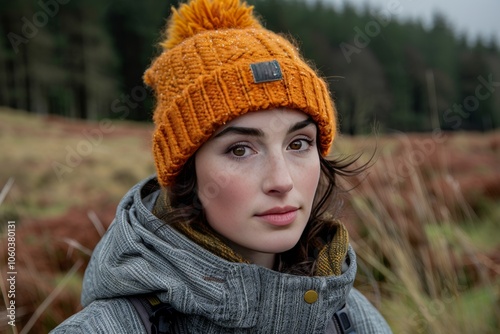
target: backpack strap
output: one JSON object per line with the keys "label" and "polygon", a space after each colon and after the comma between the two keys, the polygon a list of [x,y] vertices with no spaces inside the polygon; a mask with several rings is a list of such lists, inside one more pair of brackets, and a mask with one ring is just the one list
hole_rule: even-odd
{"label": "backpack strap", "polygon": [[175,309],[170,304],[161,302],[155,295],[147,295],[145,296],[138,296],[130,297],[129,299],[135,308],[139,315],[148,334],[173,334],[173,326]]}
{"label": "backpack strap", "polygon": [[335,327],[338,332],[338,333],[345,334],[356,334],[356,332],[353,323],[350,318],[347,306],[347,304],[340,309],[340,310],[335,313],[334,312],[333,320]]}

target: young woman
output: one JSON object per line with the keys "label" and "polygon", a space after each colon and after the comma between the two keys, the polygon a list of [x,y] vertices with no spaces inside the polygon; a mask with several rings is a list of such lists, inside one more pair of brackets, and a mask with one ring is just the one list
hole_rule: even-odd
{"label": "young woman", "polygon": [[155,321],[138,300],[148,299],[152,306],[168,305],[167,319],[172,333],[390,333],[389,327],[375,308],[352,286],[356,272],[355,253],[349,245],[346,229],[334,216],[339,203],[336,199],[336,176],[346,167],[326,159],[336,133],[335,109],[325,83],[301,57],[296,47],[284,38],[263,28],[247,5],[236,0],[193,0],[172,13],[162,51],[145,74],[145,82],[154,89],[157,101],[153,145],[157,174],[133,187],[120,203],[115,220],[95,250],[85,275],[82,297],[83,310],[56,328],[53,333],[147,333]]}

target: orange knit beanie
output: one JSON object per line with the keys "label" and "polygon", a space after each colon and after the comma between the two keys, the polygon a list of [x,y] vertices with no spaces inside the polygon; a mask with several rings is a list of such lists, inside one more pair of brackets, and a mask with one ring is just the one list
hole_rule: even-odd
{"label": "orange knit beanie", "polygon": [[264,28],[252,14],[253,8],[237,0],[193,0],[174,11],[167,26],[166,38],[161,44],[163,51],[146,71],[144,75],[144,82],[155,90],[156,106],[153,118],[156,126],[153,141],[153,150],[159,183],[163,186],[171,185],[187,160],[222,125],[247,112],[272,109],[281,107],[303,111],[315,121],[319,130],[319,148],[322,155],[328,154],[336,132],[335,109],[326,84],[305,62],[294,45],[284,38]]}

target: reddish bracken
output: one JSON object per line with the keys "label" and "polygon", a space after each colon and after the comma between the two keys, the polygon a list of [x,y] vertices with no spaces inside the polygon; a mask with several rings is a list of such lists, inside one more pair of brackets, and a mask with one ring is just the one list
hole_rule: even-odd
{"label": "reddish bracken", "polygon": [[[24,327],[30,318],[49,295],[55,291],[68,271],[77,263],[82,261],[74,278],[68,281],[67,285],[55,298],[46,309],[41,319],[35,323],[30,332],[41,333],[61,322],[70,314],[76,312],[80,307],[80,292],[81,278],[90,257],[90,253],[100,239],[100,234],[88,216],[89,209],[83,208],[73,208],[63,215],[56,218],[39,220],[31,219],[18,223],[16,231],[16,272],[16,296],[15,300],[17,311],[16,318],[18,330]],[[106,229],[114,217],[115,207],[104,207],[95,211],[102,228]],[[0,249],[2,263],[6,263],[5,246]]]}

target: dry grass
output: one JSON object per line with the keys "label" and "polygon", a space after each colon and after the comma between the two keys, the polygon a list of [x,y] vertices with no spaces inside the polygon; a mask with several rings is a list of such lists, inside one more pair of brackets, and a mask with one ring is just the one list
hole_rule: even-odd
{"label": "dry grass", "polygon": [[[79,304],[82,275],[90,254],[100,237],[100,230],[107,227],[113,218],[117,203],[130,187],[144,177],[154,172],[149,146],[151,126],[113,122],[113,131],[94,123],[77,122],[56,118],[41,118],[30,116],[21,112],[2,109],[0,113],[0,142],[2,161],[0,172],[0,188],[10,179],[15,181],[0,208],[0,221],[15,220],[18,228],[16,232],[17,245],[16,256],[17,275],[16,280],[17,327],[10,329],[6,322],[0,322],[0,333],[10,330],[22,332],[25,326],[30,326],[33,333],[45,333],[80,308]],[[2,223],[0,245],[0,253],[2,273],[6,273],[6,240]],[[53,166],[54,161],[68,166],[64,173],[56,173]],[[83,153],[80,161],[67,152],[79,150]],[[95,221],[100,221],[104,227],[99,228]],[[82,263],[75,268],[75,263]],[[74,268],[73,274],[67,275]],[[2,293],[5,302],[6,295]]]}
{"label": "dry grass", "polygon": [[[356,285],[381,309],[396,333],[497,333],[499,324],[500,244],[497,236],[499,218],[500,178],[497,170],[500,163],[500,132],[483,135],[467,133],[432,135],[409,135],[401,134],[378,137],[376,162],[361,184],[350,192],[345,219],[359,257],[359,278]],[[113,121],[113,131],[102,131],[98,124],[75,122],[54,118],[38,118],[16,111],[0,110],[0,142],[2,161],[0,172],[0,191],[10,177],[15,181],[0,207],[1,221],[17,220],[17,326],[12,329],[4,323],[0,323],[0,331],[44,333],[78,310],[82,275],[91,251],[112,219],[117,202],[132,185],[154,171],[149,147],[151,126]],[[339,155],[363,151],[369,156],[375,147],[373,137],[341,137],[332,152]],[[85,140],[91,144],[89,153],[59,178],[53,167],[54,161],[65,164],[69,149],[84,148]],[[2,234],[0,244],[1,272],[6,273],[5,238]],[[101,140],[90,141],[84,133],[102,133]],[[1,295],[6,300],[5,285]]]}
{"label": "dry grass", "polygon": [[[402,138],[391,138],[392,150],[381,150],[376,162],[359,186],[351,192],[350,210],[352,241],[361,261],[361,272],[358,283],[375,303],[380,302],[380,308],[390,323],[395,333],[497,333],[500,325],[500,264],[498,254],[500,247],[498,237],[490,238],[486,234],[494,235],[498,229],[498,207],[494,204],[498,199],[498,168],[500,157],[497,145],[490,145],[499,139],[498,133],[485,136],[471,134],[447,135],[439,142],[429,140],[429,136],[406,136]],[[473,237],[476,231],[482,231],[482,237]],[[379,147],[384,147],[386,138],[382,138]],[[345,187],[352,187],[352,182],[346,183]]]}

